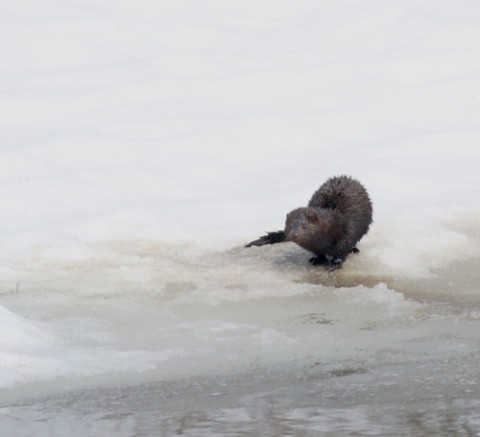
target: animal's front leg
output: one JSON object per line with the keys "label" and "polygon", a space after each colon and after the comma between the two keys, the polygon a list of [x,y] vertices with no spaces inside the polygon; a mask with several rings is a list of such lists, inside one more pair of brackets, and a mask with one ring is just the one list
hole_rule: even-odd
{"label": "animal's front leg", "polygon": [[312,265],[316,266],[323,265],[328,265],[328,261],[325,255],[323,254],[316,256],[309,259],[309,261]]}
{"label": "animal's front leg", "polygon": [[325,257],[327,261],[328,271],[333,271],[337,269],[341,269],[345,260],[345,257],[341,256],[335,256],[335,257],[331,255],[325,255]]}

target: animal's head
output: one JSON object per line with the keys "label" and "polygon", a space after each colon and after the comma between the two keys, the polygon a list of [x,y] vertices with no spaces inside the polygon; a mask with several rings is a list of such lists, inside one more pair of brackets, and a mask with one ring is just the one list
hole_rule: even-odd
{"label": "animal's head", "polygon": [[311,240],[313,231],[317,227],[321,220],[319,213],[314,208],[298,208],[287,214],[285,228],[286,240],[294,242],[301,245],[305,241]]}

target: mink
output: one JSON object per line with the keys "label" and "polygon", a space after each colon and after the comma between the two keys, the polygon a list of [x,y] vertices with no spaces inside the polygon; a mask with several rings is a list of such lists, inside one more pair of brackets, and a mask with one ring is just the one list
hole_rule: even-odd
{"label": "mink", "polygon": [[287,214],[284,231],[270,232],[256,240],[249,243],[245,247],[259,246],[291,241],[316,255],[308,261],[314,265],[324,265],[331,271],[342,267],[347,256],[351,253],[358,253],[357,244],[363,236],[367,233],[372,222],[372,203],[364,186],[357,180],[347,176],[337,176],[329,179],[314,193],[307,207],[297,208]]}

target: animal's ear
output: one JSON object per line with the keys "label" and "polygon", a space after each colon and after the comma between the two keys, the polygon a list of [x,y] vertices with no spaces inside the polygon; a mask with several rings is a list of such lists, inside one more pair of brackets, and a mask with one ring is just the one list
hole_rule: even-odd
{"label": "animal's ear", "polygon": [[307,220],[312,223],[318,223],[319,220],[318,215],[316,212],[311,209],[307,209]]}

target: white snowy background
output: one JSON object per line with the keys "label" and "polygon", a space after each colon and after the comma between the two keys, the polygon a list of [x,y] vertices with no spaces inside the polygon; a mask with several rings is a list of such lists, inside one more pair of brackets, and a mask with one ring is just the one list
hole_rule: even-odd
{"label": "white snowy background", "polygon": [[[347,174],[356,177],[368,188],[374,204],[374,225],[360,245],[362,267],[374,273],[424,277],[454,261],[466,259],[479,253],[480,177],[480,4],[477,0],[401,1],[396,0],[278,1],[116,1],[104,0],[58,1],[4,0],[0,4],[0,266],[2,293],[25,287],[32,275],[47,289],[53,271],[77,263],[94,263],[101,253],[113,276],[130,274],[121,267],[125,259],[115,251],[104,253],[106,241],[126,246],[139,241],[172,245],[188,258],[204,251],[222,251],[241,246],[266,231],[282,229],[286,212],[307,203],[314,190],[331,175]],[[1,314],[3,355],[18,365],[14,352],[32,354],[31,342],[54,341],[5,309]],[[28,355],[22,365],[34,367],[39,365]],[[28,337],[23,343],[12,341],[21,334]],[[183,276],[180,268],[171,274]],[[67,294],[71,284],[63,283]]]}

